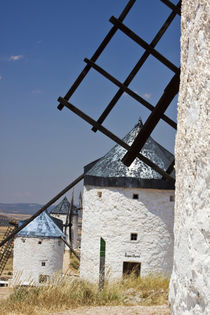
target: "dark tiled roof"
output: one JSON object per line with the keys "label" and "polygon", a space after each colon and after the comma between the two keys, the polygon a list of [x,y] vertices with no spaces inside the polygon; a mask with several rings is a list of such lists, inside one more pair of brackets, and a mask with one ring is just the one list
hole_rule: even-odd
{"label": "dark tiled roof", "polygon": [[[62,231],[55,222],[50,216],[47,211],[44,211],[17,234],[18,236],[29,237],[41,237],[58,238],[64,235]],[[19,226],[20,225],[24,222],[22,221],[23,222],[19,222]]]}
{"label": "dark tiled roof", "polygon": [[[124,148],[117,144],[103,157],[98,160],[89,168],[90,164],[85,167],[85,184],[104,186],[113,186],[134,187],[157,188],[152,186],[156,185],[163,189],[168,187],[173,188],[173,185],[167,182],[162,180],[162,176],[146,164],[137,158],[133,162],[130,167],[125,166],[121,161],[126,152]],[[150,137],[149,137],[140,153],[148,158],[162,169],[166,170],[173,160],[174,158],[173,154],[168,151]],[[141,121],[124,137],[123,141],[130,145],[131,145],[142,127],[142,122]]]}
{"label": "dark tiled roof", "polygon": [[64,199],[49,212],[52,214],[63,214],[67,215],[69,210],[70,204],[70,203],[66,197],[64,197]]}

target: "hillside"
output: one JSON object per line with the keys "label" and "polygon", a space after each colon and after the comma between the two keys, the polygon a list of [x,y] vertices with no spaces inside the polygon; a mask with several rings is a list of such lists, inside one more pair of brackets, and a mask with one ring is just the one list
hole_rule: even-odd
{"label": "hillside", "polygon": [[0,203],[0,212],[4,213],[17,214],[33,214],[43,206],[41,204],[33,203]]}

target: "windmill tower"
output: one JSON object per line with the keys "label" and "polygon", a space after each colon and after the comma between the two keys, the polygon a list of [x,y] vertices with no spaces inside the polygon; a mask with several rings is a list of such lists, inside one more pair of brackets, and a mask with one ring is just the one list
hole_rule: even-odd
{"label": "windmill tower", "polygon": [[[58,219],[52,218],[47,211],[42,213],[24,228],[16,235],[14,242],[13,276],[13,280],[12,281],[13,285],[30,285],[28,284],[38,285],[53,280],[55,273],[62,271],[64,248],[64,244],[61,238],[65,236],[62,231],[62,221]],[[21,225],[23,221],[18,224]]]}
{"label": "windmill tower", "polygon": [[[125,274],[135,271],[137,276],[153,273],[159,273],[170,276],[172,270],[173,256],[173,233],[174,211],[174,185],[162,179],[160,175],[147,165],[138,159],[128,168],[121,161],[126,150],[119,145],[115,145],[105,156],[85,167],[83,202],[83,224],[81,246],[81,253],[80,276],[84,279],[93,282],[98,282],[104,274],[109,274],[109,279],[120,279]],[[142,149],[144,156],[149,157],[156,163],[164,169],[168,167],[175,157],[150,137]],[[143,126],[141,120],[122,141],[131,144]]]}
{"label": "windmill tower", "polygon": [[[62,220],[64,228],[64,232],[66,237],[66,241],[71,245],[73,249],[75,249],[79,246],[77,246],[78,232],[78,209],[74,204],[74,192],[72,192],[72,198],[70,203],[67,198],[68,197],[64,197],[62,201],[52,209],[50,213],[54,217],[59,219]],[[70,250],[69,246],[65,246],[65,250]]]}

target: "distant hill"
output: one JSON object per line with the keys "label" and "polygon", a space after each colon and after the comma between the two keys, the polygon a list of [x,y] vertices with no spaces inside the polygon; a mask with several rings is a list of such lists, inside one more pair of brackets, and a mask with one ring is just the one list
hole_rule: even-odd
{"label": "distant hill", "polygon": [[9,226],[9,218],[7,216],[1,215],[0,216],[0,226]]}
{"label": "distant hill", "polygon": [[0,203],[0,212],[4,213],[23,214],[33,214],[43,206],[43,205],[35,203]]}

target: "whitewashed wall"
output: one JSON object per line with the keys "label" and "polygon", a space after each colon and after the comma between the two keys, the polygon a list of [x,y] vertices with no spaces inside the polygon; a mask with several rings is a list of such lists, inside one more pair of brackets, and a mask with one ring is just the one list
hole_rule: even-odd
{"label": "whitewashed wall", "polygon": [[177,315],[205,315],[210,314],[210,209],[209,204],[210,196],[209,183],[210,179],[209,152],[210,129],[209,110],[210,88],[209,79],[210,75],[209,66],[210,54],[209,43],[209,28],[210,6],[209,0],[182,0],[181,66],[181,79],[178,109],[178,128],[175,151],[176,161],[176,194],[175,217],[175,233],[174,265],[170,288],[170,301],[172,314]]}
{"label": "whitewashed wall", "polygon": [[[55,273],[61,271],[63,266],[64,243],[61,239],[55,238],[32,238],[16,237],[14,243],[13,273],[13,284],[28,284],[32,281],[35,285],[39,283],[39,274],[50,276],[52,278]],[[40,265],[43,262],[45,262],[45,266]],[[41,244],[38,242],[41,241]]]}
{"label": "whitewashed wall", "polygon": [[[174,191],[146,189],[112,188],[105,188],[90,186],[85,186],[83,196],[83,218],[81,248],[81,257],[80,276],[90,281],[98,281],[99,275],[100,237],[106,241],[106,277],[110,279],[122,278],[123,261],[141,262],[141,275],[145,275],[150,272],[155,272],[170,275],[172,268],[173,246],[173,230],[174,202],[170,202],[170,196],[174,196]],[[130,241],[130,233],[138,233],[138,241]],[[139,200],[133,200],[133,194],[139,194]],[[102,192],[102,196],[98,197],[98,192]]]}
{"label": "whitewashed wall", "polygon": [[[59,219],[62,220],[63,224],[63,233],[65,233],[65,226],[64,226],[66,223],[66,219],[67,215],[61,214],[50,214],[51,216]],[[66,239],[69,244],[69,228],[68,228],[65,235],[66,235]],[[69,251],[69,248],[66,244],[65,246],[65,250]]]}
{"label": "whitewashed wall", "polygon": [[73,214],[72,217],[72,225],[71,229],[72,241],[72,245],[73,249],[77,249],[78,245],[77,247],[78,235],[78,215]]}

